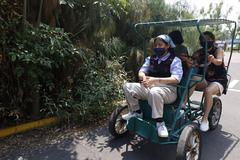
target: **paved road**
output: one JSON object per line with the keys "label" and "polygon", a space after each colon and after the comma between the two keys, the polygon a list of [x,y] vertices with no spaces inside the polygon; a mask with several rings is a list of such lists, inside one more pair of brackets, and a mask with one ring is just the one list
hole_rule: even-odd
{"label": "paved road", "polygon": [[[30,154],[25,154],[19,159],[44,160],[70,160],[74,159],[83,160],[158,160],[174,160],[176,152],[176,145],[160,145],[154,144],[133,135],[128,136],[120,139],[114,140],[109,134],[106,127],[99,127],[89,133],[69,139],[65,140],[59,144],[46,146],[46,149],[41,149]],[[218,127],[216,130],[206,133],[202,133],[203,143],[202,160],[240,160],[240,145],[239,141],[240,135],[240,84],[240,74],[239,70],[240,66],[240,54],[234,54],[229,71],[232,77],[228,94],[221,97],[223,105],[223,113]],[[21,156],[21,152],[10,156],[14,159],[18,159],[17,157]],[[227,54],[226,59],[229,58]]]}

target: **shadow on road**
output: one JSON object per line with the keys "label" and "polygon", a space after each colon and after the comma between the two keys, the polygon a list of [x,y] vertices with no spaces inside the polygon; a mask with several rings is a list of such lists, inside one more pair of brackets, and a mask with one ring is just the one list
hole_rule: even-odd
{"label": "shadow on road", "polygon": [[[107,132],[107,128],[101,128],[95,132],[89,133],[87,140],[88,144],[95,146],[99,149],[99,152],[104,152],[105,149],[110,148],[109,152],[107,150],[107,153],[117,150],[121,155],[121,159],[126,160],[154,160],[158,159],[165,160],[174,160],[176,155],[176,145],[161,145],[152,143],[144,139],[137,136],[131,135],[117,139],[113,139]],[[234,148],[239,142],[239,137],[238,137],[231,133],[226,132],[221,130],[223,126],[219,125],[215,130],[206,133],[202,133],[203,148],[202,149],[202,160],[225,160]],[[106,138],[104,143],[98,143],[97,138],[95,138],[99,136],[103,136]]]}
{"label": "shadow on road", "polygon": [[[75,133],[72,136],[56,144],[46,144],[44,148],[35,149],[30,153],[25,153],[26,151],[19,149],[19,151],[12,154],[10,159],[19,159],[21,156],[23,160],[27,159],[36,160],[76,160],[121,160],[154,160],[158,159],[165,160],[174,160],[176,155],[176,145],[161,145],[152,143],[140,137],[133,134],[130,134],[124,137],[118,139],[114,139],[108,132],[107,127],[100,127],[84,134]],[[223,126],[219,125],[217,129],[206,133],[202,133],[203,146],[202,155],[202,160],[225,160],[234,148],[239,142],[239,138],[232,134],[221,130]]]}
{"label": "shadow on road", "polygon": [[[160,145],[152,143],[140,137],[130,133],[127,136],[116,139],[114,139],[111,135],[110,136],[106,127],[102,128],[100,128],[82,137],[78,138],[79,143],[83,143],[87,145],[98,149],[98,152],[104,152],[105,157],[98,157],[98,159],[109,160],[113,157],[108,155],[110,154],[114,154],[116,155],[114,159],[119,160],[156,160],[156,156],[157,157],[161,158],[161,160],[170,160],[175,158],[176,145]],[[93,159],[95,158],[89,157],[85,159]]]}
{"label": "shadow on road", "polygon": [[226,132],[221,130],[223,126],[219,125],[214,131],[211,131],[206,133],[202,133],[203,147],[202,156],[202,160],[225,160],[234,148],[239,142],[239,137],[238,137],[231,133]]}

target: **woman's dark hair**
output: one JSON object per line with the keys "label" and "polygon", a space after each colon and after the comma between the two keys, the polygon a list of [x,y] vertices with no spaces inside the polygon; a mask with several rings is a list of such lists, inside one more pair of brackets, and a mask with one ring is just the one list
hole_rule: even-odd
{"label": "woman's dark hair", "polygon": [[171,38],[174,43],[175,44],[179,45],[183,43],[184,42],[181,32],[178,30],[174,30],[176,31],[173,31],[168,34],[170,36],[168,37],[172,37]]}
{"label": "woman's dark hair", "polygon": [[[212,32],[208,31],[203,32],[203,35],[207,35],[208,36],[214,41],[215,41],[215,36]],[[201,34],[199,37],[199,41],[204,41],[205,39]]]}

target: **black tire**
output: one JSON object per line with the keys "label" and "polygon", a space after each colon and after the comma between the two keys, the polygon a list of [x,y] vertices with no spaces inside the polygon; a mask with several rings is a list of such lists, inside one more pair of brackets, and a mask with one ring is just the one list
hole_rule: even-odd
{"label": "black tire", "polygon": [[210,130],[214,130],[218,125],[221,117],[222,109],[222,104],[221,100],[217,97],[214,97],[213,100],[213,105],[208,117],[209,125]]}
{"label": "black tire", "polygon": [[197,125],[195,124],[190,124],[192,125],[187,125],[183,130],[178,141],[176,157],[176,160],[200,160],[201,158],[201,149],[202,145],[200,132]]}
{"label": "black tire", "polygon": [[[111,115],[109,122],[108,127],[110,134],[116,138],[121,137],[127,134],[128,131],[126,127],[127,121],[122,119],[122,116],[120,115],[124,114],[124,110],[125,111],[128,111],[128,106],[126,105],[119,105]],[[126,113],[128,112],[125,112]]]}

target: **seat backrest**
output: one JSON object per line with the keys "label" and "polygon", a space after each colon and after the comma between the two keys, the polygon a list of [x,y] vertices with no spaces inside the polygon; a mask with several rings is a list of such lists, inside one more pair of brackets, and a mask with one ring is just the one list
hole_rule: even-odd
{"label": "seat backrest", "polygon": [[179,97],[183,96],[184,92],[185,88],[186,90],[188,79],[188,71],[186,74],[185,72],[180,82],[177,90],[178,94],[178,98]]}
{"label": "seat backrest", "polygon": [[[179,102],[181,99],[182,97],[183,99],[186,94],[188,90],[189,84],[192,78],[194,70],[194,68],[190,68],[187,72],[185,72],[178,86],[177,91],[178,96],[177,101]],[[186,89],[186,93],[185,91]]]}

